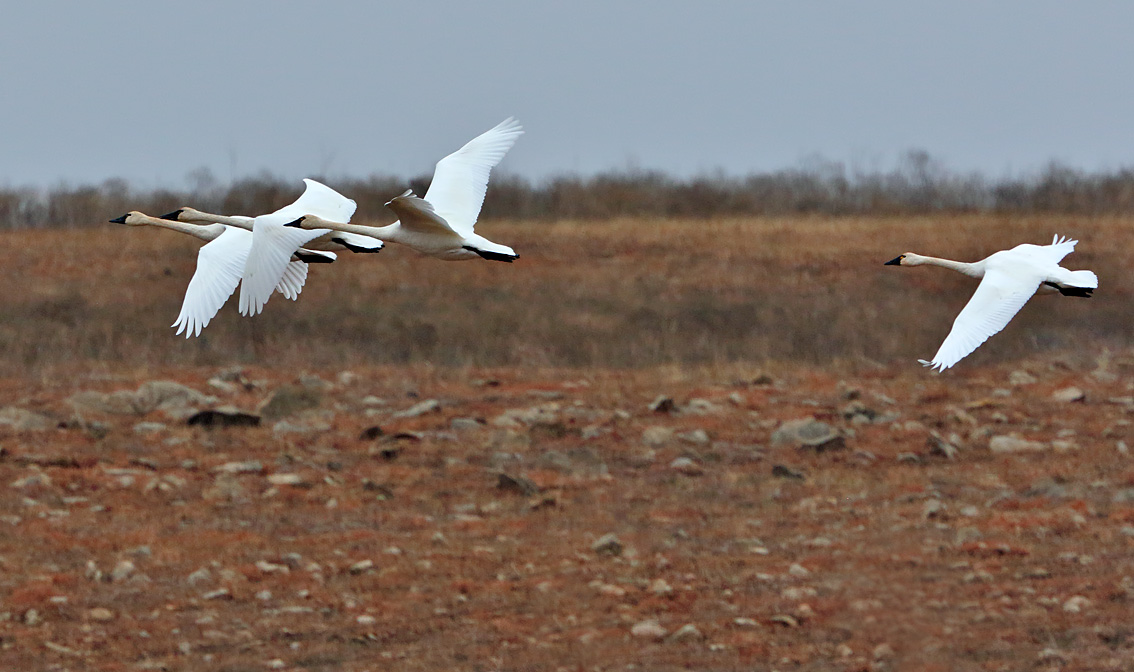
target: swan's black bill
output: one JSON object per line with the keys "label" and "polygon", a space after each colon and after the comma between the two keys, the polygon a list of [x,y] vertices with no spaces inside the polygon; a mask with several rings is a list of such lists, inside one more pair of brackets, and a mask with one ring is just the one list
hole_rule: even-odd
{"label": "swan's black bill", "polygon": [[289,227],[302,228],[301,224],[307,216],[302,216],[289,223],[284,224],[284,226]]}
{"label": "swan's black bill", "polygon": [[110,223],[125,224],[126,222],[127,215],[123,215],[119,217],[109,220]]}
{"label": "swan's black bill", "polygon": [[165,220],[175,221],[179,221],[179,217],[183,210],[184,209],[178,209],[171,212],[160,216],[159,218]]}
{"label": "swan's black bill", "polygon": [[884,263],[884,265],[900,265],[902,257],[900,256]]}

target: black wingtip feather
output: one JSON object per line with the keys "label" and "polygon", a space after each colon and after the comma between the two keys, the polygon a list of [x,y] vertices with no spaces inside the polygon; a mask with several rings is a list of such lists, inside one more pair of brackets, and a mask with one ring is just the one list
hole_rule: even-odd
{"label": "black wingtip feather", "polygon": [[509,263],[511,263],[520,256],[488,251],[469,246],[464,246],[464,249],[471,251],[477,254],[481,257],[487,260],[498,261]]}
{"label": "black wingtip feather", "polygon": [[372,248],[354,245],[341,238],[333,238],[333,241],[341,245],[353,253],[379,253],[383,248],[383,246]]}

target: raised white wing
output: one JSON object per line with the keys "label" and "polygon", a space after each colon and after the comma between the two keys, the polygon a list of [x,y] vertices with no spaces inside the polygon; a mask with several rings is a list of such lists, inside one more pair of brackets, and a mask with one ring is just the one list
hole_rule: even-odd
{"label": "raised white wing", "polygon": [[1042,278],[1037,275],[1013,273],[997,268],[987,269],[975,293],[957,317],[950,332],[931,361],[919,360],[922,364],[942,371],[952,366],[972,352],[991,336],[1002,330],[1019,311],[1038,288]]}
{"label": "raised white wing", "polygon": [[273,214],[257,218],[252,233],[252,244],[244,267],[239,298],[239,310],[242,315],[254,315],[259,314],[288,269],[289,260],[296,250],[313,239],[330,232],[326,228],[309,230],[293,227],[287,227]]}
{"label": "raised white wing", "polygon": [[401,195],[392,199],[385,204],[397,214],[402,227],[408,230],[435,235],[449,236],[457,239],[461,238],[461,234],[454,230],[447,221],[439,216],[431,203],[413,194],[412,190],[408,190]]}
{"label": "raised white wing", "polygon": [[355,201],[344,196],[329,187],[309,178],[304,178],[305,190],[295,202],[270,214],[280,218],[281,223],[287,223],[306,215],[314,215],[332,222],[343,223],[348,223],[355,212],[357,205]]}
{"label": "raised white wing", "polygon": [[1073,251],[1078,241],[1057,235],[1054,235],[1052,244],[1048,246],[1042,246],[1041,249],[1045,257],[1050,259],[1052,263],[1057,264],[1066,256]]}
{"label": "raised white wing", "polygon": [[491,170],[498,164],[523,132],[518,121],[510,117],[498,125],[470,141],[460,149],[440,160],[436,165],[434,177],[424,197],[434,208],[437,214],[462,236],[472,232],[483,203]]}
{"label": "raised white wing", "polygon": [[252,232],[227,226],[220,236],[200,248],[196,270],[187,288],[179,316],[172,326],[178,328],[176,335],[185,334],[186,338],[199,335],[235,290],[241,278],[252,242]]}

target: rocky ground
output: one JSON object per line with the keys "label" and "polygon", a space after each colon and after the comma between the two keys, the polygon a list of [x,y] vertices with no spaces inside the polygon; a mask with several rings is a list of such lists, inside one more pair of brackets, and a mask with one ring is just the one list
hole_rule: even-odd
{"label": "rocky ground", "polygon": [[738,366],[695,370],[440,370],[424,367],[288,373],[258,369],[171,369],[156,374],[94,375],[0,381],[0,669],[63,670],[1130,670],[1134,663],[1134,457],[1130,455],[1134,360],[1106,357],[1085,367],[1053,358],[934,375],[912,365],[836,374],[798,366],[761,371]]}

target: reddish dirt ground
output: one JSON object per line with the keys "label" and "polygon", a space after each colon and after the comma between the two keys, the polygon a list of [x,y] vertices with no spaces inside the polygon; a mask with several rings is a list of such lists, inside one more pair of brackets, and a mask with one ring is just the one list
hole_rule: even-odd
{"label": "reddish dirt ground", "polygon": [[[0,669],[53,670],[1118,670],[1134,670],[1134,461],[1129,453],[1133,361],[1113,356],[1085,366],[1052,356],[997,368],[962,367],[937,376],[910,364],[841,375],[800,366],[760,372],[743,366],[639,371],[391,368],[313,371],[303,376],[249,367],[239,372],[200,368],[117,375],[80,371],[39,381],[0,380],[0,539]],[[784,422],[808,416],[827,424],[841,435],[818,449],[772,438]],[[207,428],[185,424],[192,410],[226,405],[263,414],[261,425]],[[75,398],[76,391],[133,391],[148,380],[175,380],[215,399],[187,399],[169,393]],[[660,394],[675,402],[650,409]]]}

